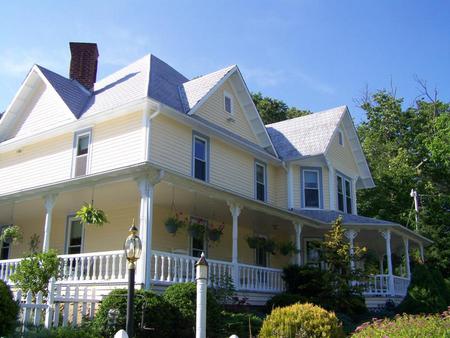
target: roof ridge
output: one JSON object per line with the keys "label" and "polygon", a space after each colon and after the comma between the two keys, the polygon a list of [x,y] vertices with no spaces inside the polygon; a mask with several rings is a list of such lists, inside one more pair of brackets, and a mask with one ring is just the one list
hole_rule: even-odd
{"label": "roof ridge", "polygon": [[330,113],[333,111],[337,111],[341,109],[342,109],[341,113],[344,113],[346,108],[347,108],[347,105],[343,105],[339,106],[323,110],[317,112],[313,112],[310,114],[305,115],[284,120],[272,123],[266,125],[266,127],[270,127],[276,125],[286,123],[289,121],[298,121],[298,120],[307,118],[316,117],[317,115],[321,115],[326,113]]}
{"label": "roof ridge", "polygon": [[200,80],[205,77],[208,76],[212,75],[216,73],[218,73],[222,71],[227,70],[229,71],[235,67],[237,67],[237,65],[235,64],[225,67],[221,68],[212,72],[202,75],[201,75],[190,80],[185,83],[190,82],[191,82],[195,81]]}

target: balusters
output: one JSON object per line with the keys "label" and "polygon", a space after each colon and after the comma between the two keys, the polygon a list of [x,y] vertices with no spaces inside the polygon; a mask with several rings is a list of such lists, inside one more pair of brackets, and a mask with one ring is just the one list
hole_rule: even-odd
{"label": "balusters", "polygon": [[97,280],[97,257],[93,256],[95,257],[92,257],[93,263],[93,267],[92,280]]}
{"label": "balusters", "polygon": [[163,256],[161,256],[161,272],[160,281],[164,281],[164,275],[165,261],[165,257]]}
{"label": "balusters", "polygon": [[112,257],[112,270],[111,275],[112,273],[112,279],[118,279],[118,276],[116,272],[116,259],[117,255],[115,253]]}
{"label": "balusters", "polygon": [[106,263],[105,270],[105,274],[104,279],[110,279],[109,272],[109,267],[110,255],[108,255],[106,256],[106,260],[105,265]]}
{"label": "balusters", "polygon": [[125,270],[127,269],[123,269],[123,261],[124,255],[122,254],[119,255],[118,273],[120,279],[125,279]]}

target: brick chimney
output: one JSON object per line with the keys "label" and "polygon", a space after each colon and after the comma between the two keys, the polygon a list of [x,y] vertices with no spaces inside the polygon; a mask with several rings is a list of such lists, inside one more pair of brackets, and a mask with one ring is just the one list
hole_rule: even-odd
{"label": "brick chimney", "polygon": [[97,60],[99,55],[96,43],[90,43],[70,42],[71,59],[70,66],[70,79],[76,80],[89,90],[93,90],[93,86],[96,81],[97,69]]}

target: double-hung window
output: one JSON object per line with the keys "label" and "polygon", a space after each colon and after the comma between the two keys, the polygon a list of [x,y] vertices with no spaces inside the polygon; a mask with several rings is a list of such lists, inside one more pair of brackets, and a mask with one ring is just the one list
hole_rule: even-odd
{"label": "double-hung window", "polygon": [[339,210],[350,214],[352,213],[352,183],[350,179],[341,175],[337,175],[337,188],[338,208]]}
{"label": "double-hung window", "polygon": [[315,169],[303,169],[302,173],[303,175],[303,207],[308,208],[321,208],[320,193],[320,188],[321,190],[320,181],[320,171]]}
{"label": "double-hung window", "polygon": [[205,138],[194,134],[193,141],[193,174],[194,178],[204,181],[208,181],[208,140]]}
{"label": "double-hung window", "polygon": [[78,254],[83,252],[84,238],[84,226],[80,219],[72,217],[68,220],[66,239],[66,254]]}
{"label": "double-hung window", "polygon": [[[0,243],[1,247],[0,252],[0,259],[2,260],[9,259],[10,243],[11,242],[5,241],[4,241]],[[4,226],[0,226],[0,233],[9,226],[7,225],[2,225]]]}
{"label": "double-hung window", "polygon": [[87,131],[85,132],[75,133],[74,147],[75,146],[74,152],[73,169],[73,177],[77,177],[86,175],[88,173],[89,157],[91,138],[91,131]]}
{"label": "double-hung window", "polygon": [[227,94],[229,93],[224,93],[224,108],[227,113],[232,114],[233,114],[233,101],[231,95]]}
{"label": "double-hung window", "polygon": [[265,202],[266,200],[266,165],[262,163],[258,162],[255,162],[255,184],[256,198],[257,200]]}

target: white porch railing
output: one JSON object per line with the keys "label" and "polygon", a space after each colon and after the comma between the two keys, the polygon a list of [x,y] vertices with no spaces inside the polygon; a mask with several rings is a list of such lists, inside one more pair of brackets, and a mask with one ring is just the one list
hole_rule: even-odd
{"label": "white porch railing", "polygon": [[394,290],[390,290],[389,275],[385,274],[380,274],[378,275],[373,275],[369,276],[369,279],[365,286],[364,294],[368,296],[390,295],[395,296],[405,296],[411,280],[405,277],[393,276],[393,280]]}
{"label": "white porch railing", "polygon": [[15,271],[21,259],[20,258],[18,259],[1,260],[0,263],[0,280],[2,280],[7,283],[11,282],[10,281],[10,277]]}
{"label": "white porch railing", "polygon": [[257,291],[268,292],[280,292],[284,290],[284,284],[282,278],[282,270],[278,269],[269,268],[253,266],[251,265],[239,264],[239,272],[240,286],[239,286],[241,290]]}

